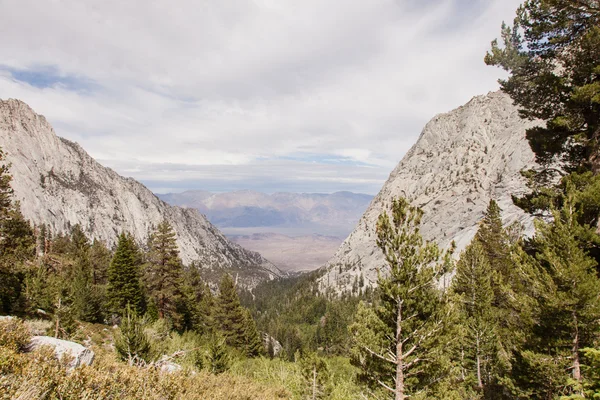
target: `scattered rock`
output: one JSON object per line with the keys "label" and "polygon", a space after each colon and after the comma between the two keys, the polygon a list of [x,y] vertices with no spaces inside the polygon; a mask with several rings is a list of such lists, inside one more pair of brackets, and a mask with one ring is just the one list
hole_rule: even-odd
{"label": "scattered rock", "polygon": [[271,347],[272,345],[273,352],[273,356],[277,356],[281,351],[283,348],[280,342],[272,336],[266,333],[263,333],[263,340],[264,344],[268,349],[270,345]]}
{"label": "scattered rock", "polygon": [[174,363],[170,361],[167,361],[160,364],[160,371],[163,373],[167,373],[169,374],[178,372],[182,370],[183,369],[181,365]]}

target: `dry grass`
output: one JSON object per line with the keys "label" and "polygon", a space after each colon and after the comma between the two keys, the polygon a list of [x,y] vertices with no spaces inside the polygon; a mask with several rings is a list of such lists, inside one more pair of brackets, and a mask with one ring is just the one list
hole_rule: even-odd
{"label": "dry grass", "polygon": [[255,383],[247,378],[228,374],[214,375],[204,371],[185,370],[179,373],[168,374],[162,373],[155,368],[130,366],[117,360],[114,353],[99,347],[95,347],[96,359],[92,366],[84,366],[67,373],[64,362],[56,360],[52,350],[47,348],[31,353],[22,353],[19,345],[28,334],[22,321],[15,321],[7,328],[8,324],[0,325],[0,399],[46,400],[55,399],[157,399],[188,399],[192,400],[209,399],[219,400],[284,399],[291,397],[284,388]]}

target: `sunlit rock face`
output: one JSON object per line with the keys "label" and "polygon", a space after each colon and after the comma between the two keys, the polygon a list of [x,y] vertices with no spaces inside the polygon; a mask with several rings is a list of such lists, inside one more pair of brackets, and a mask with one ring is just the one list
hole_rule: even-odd
{"label": "sunlit rock face", "polygon": [[394,197],[404,196],[425,211],[421,231],[425,239],[432,240],[445,248],[454,240],[459,252],[471,241],[490,199],[495,199],[503,210],[503,220],[505,224],[520,222],[528,233],[532,232],[532,219],[512,203],[511,195],[518,195],[527,191],[525,181],[519,171],[535,166],[535,158],[525,137],[525,130],[540,123],[521,119],[517,108],[508,96],[499,92],[473,98],[465,105],[448,113],[436,116],[425,126],[418,140],[392,172],[381,190],[371,203],[352,233],[348,236],[335,255],[323,269],[323,276],[318,280],[322,290],[332,289],[338,292],[351,289],[354,282],[362,275],[366,286],[376,284],[378,269],[384,273],[386,268],[381,251],[377,248],[375,228],[378,217],[384,210],[388,210]]}
{"label": "sunlit rock face", "polygon": [[196,260],[209,279],[218,280],[223,271],[230,272],[242,286],[252,287],[261,281],[283,275],[275,266],[256,252],[247,251],[238,245],[229,241],[197,210],[170,206],[159,199],[143,185],[131,178],[124,178],[112,170],[101,165],[86,153],[78,144],[57,136],[47,120],[21,101],[11,99],[6,101],[0,100],[0,147],[4,150],[7,161],[11,163],[12,184],[16,199],[20,201],[23,214],[36,224],[47,224],[53,233],[66,232],[75,224],[80,224],[88,235],[112,246],[121,232],[130,232],[140,244],[145,244],[152,229],[163,219],[168,220],[175,229],[181,258],[186,264]]}

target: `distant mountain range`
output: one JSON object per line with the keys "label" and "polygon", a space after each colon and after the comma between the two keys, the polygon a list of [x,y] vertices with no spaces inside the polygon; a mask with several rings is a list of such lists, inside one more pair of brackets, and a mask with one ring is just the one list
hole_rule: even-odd
{"label": "distant mountain range", "polygon": [[205,191],[195,190],[181,193],[158,194],[158,197],[172,205],[196,209],[207,216],[209,220],[227,234],[244,234],[272,232],[292,236],[318,234],[344,237],[350,233],[374,196],[347,192],[338,192],[330,194],[308,193],[280,193],[268,194],[247,190],[224,193],[213,193]]}
{"label": "distant mountain range", "polygon": [[181,193],[158,194],[159,198],[172,205],[197,209],[233,241],[248,249],[258,252],[284,271],[300,271],[313,270],[325,264],[354,227],[371,202],[374,196],[347,192],[338,192],[330,194],[308,193],[281,193],[267,194],[249,190],[221,193],[194,190]]}

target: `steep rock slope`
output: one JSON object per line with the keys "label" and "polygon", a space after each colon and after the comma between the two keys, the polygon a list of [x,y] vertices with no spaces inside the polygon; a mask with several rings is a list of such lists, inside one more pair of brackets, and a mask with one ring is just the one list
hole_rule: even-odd
{"label": "steep rock slope", "polygon": [[407,153],[390,175],[380,192],[374,199],[354,230],[323,269],[319,283],[323,289],[331,288],[337,291],[350,289],[356,278],[363,274],[366,284],[376,283],[378,268],[385,272],[385,264],[381,251],[377,248],[375,229],[377,219],[383,210],[388,209],[392,198],[402,196],[407,198],[415,205],[422,207],[425,213],[421,228],[424,239],[436,241],[441,247],[447,247],[452,241],[456,242],[458,251],[462,250],[471,240],[490,199],[495,199],[503,210],[503,223],[508,224],[518,221],[523,224],[526,231],[532,231],[532,220],[512,203],[511,195],[526,192],[525,182],[520,174],[521,170],[535,165],[534,156],[525,137],[525,130],[538,122],[521,119],[509,96],[499,92],[473,98],[468,104],[448,113],[436,116],[426,125],[417,142]]}
{"label": "steep rock slope", "polygon": [[122,177],[112,170],[101,165],[91,157],[77,144],[57,136],[44,117],[35,113],[30,107],[21,101],[11,99],[6,101],[0,100],[0,144],[12,166],[11,171],[16,199],[20,201],[23,214],[37,224],[45,223],[55,232],[64,232],[74,225],[79,223],[89,235],[112,245],[121,231],[130,232],[140,244],[145,243],[151,229],[163,219],[167,219],[175,229],[181,257],[186,264],[197,260],[202,267],[214,272],[215,279],[224,269],[240,277],[240,283],[251,287],[261,280],[273,278],[282,274],[276,267],[257,253],[246,250],[228,240],[196,210],[170,206],[159,199],[143,185],[131,178]]}

